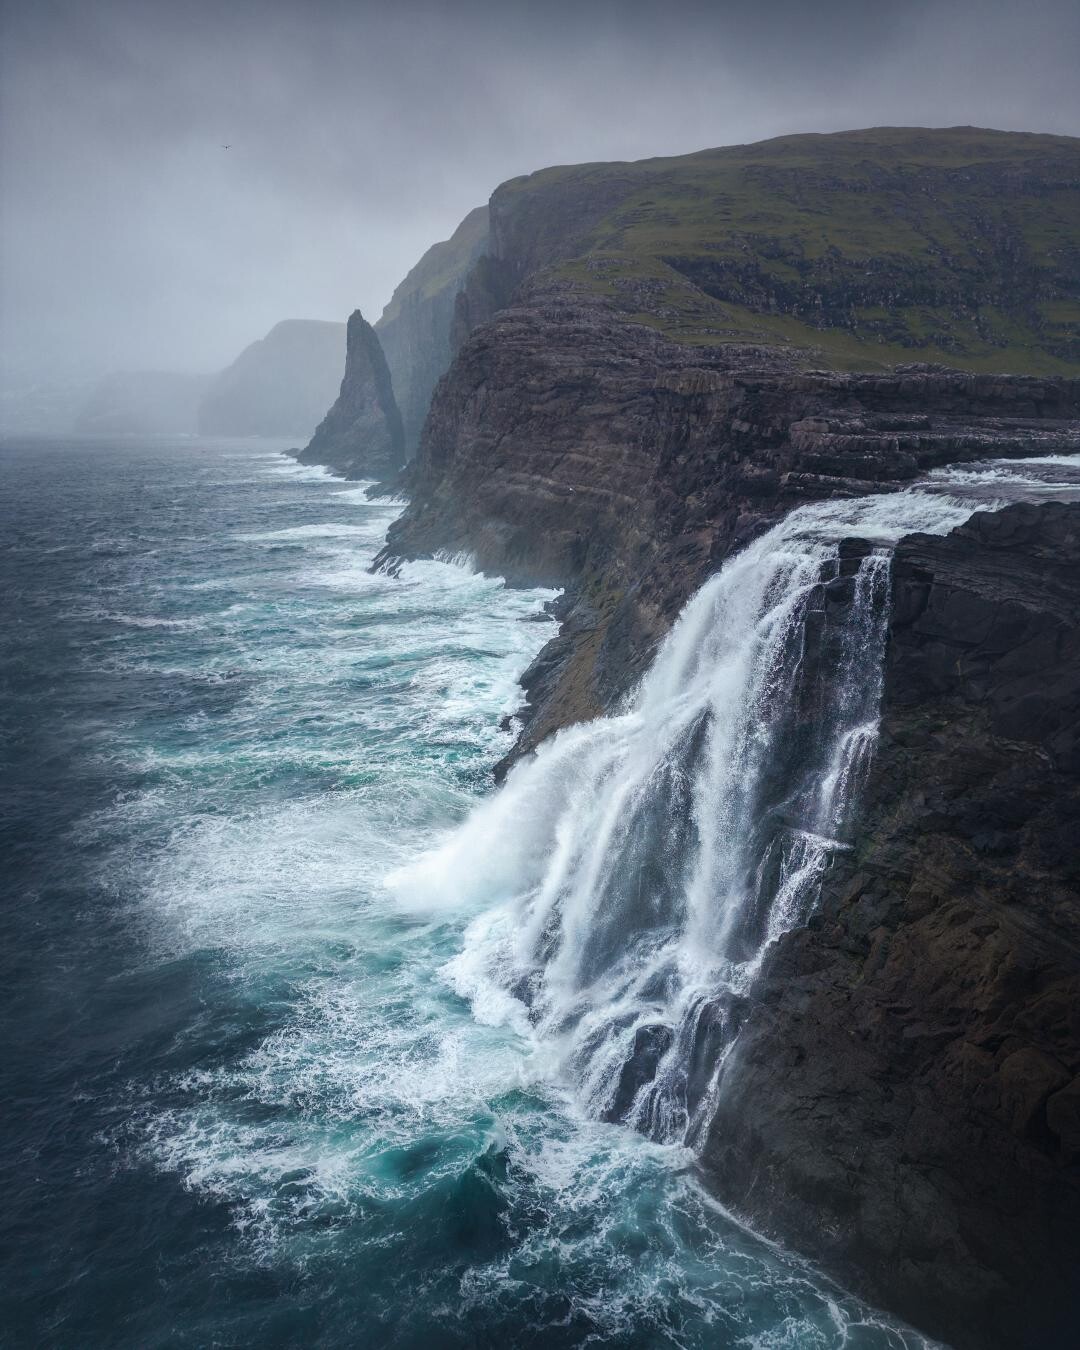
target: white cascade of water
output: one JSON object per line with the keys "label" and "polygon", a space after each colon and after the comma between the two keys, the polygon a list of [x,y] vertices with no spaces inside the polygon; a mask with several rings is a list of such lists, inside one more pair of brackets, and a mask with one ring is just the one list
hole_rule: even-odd
{"label": "white cascade of water", "polygon": [[[808,917],[830,858],[843,840],[877,738],[891,545],[912,530],[943,534],[969,517],[977,501],[952,495],[943,481],[933,489],[803,506],[724,565],[689,601],[625,712],[566,729],[513,769],[504,787],[435,850],[391,880],[401,890],[479,909],[448,975],[482,1020],[513,1022],[555,1060],[592,1116],[628,1121],[658,1139],[691,1143],[708,1115],[721,1064],[737,1033],[741,1008],[770,942]],[[999,484],[1002,470],[987,470],[987,483]]]}

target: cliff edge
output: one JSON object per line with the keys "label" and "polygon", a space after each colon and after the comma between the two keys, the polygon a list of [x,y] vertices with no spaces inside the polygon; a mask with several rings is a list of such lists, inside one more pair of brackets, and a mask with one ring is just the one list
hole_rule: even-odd
{"label": "cliff edge", "polygon": [[831,135],[802,135],[668,159],[551,168],[501,185],[489,202],[487,243],[456,297],[454,362],[436,386],[417,453],[406,474],[411,504],[391,532],[382,562],[449,549],[515,581],[562,585],[564,630],[525,679],[530,704],[520,752],[565,723],[601,712],[631,684],[688,596],[725,557],[802,499],[880,490],[942,463],[993,455],[1067,451],[1080,446],[1080,139],[975,129],[879,128]]}
{"label": "cliff edge", "polygon": [[[523,677],[528,701],[512,760],[561,727],[611,710],[634,685],[689,597],[729,556],[804,501],[895,491],[936,466],[990,458],[1080,453],[1080,140],[957,129],[893,129],[793,138],[674,159],[553,169],[505,184],[492,196],[488,245],[456,299],[454,359],[433,397],[416,458],[405,472],[411,503],[391,529],[380,563],[452,550],[515,583],[561,586],[560,630]],[[818,916],[777,943],[738,1040],[702,1163],[724,1200],[870,1297],[960,1347],[1047,1347],[1077,1343],[1079,998],[1078,745],[1080,506],[1056,505],[983,515],[945,539],[909,538],[897,551],[882,737],[855,850],[832,869]]]}
{"label": "cliff edge", "polygon": [[966,374],[917,365],[879,374],[798,370],[784,353],[764,348],[696,349],[674,342],[648,326],[626,322],[603,302],[534,290],[473,333],[437,390],[419,456],[408,469],[412,502],[390,531],[383,559],[433,555],[439,548],[472,555],[478,566],[515,582],[565,587],[558,611],[565,625],[523,679],[529,700],[515,756],[527,751],[553,730],[606,710],[635,682],[686,600],[725,559],[801,502],[834,495],[855,496],[900,487],[936,465],[988,457],[1080,452],[1080,380]]}

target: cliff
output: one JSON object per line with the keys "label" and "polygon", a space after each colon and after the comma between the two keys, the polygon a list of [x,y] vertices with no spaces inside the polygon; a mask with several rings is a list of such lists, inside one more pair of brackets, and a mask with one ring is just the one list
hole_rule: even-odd
{"label": "cliff", "polygon": [[1076,334],[1080,329],[1080,143],[1076,139],[975,129],[879,128],[831,135],[805,135],[663,159],[556,167],[505,183],[446,240],[433,246],[400,284],[377,324],[403,420],[407,459],[416,452],[436,384],[470,334],[532,289],[586,305],[602,301],[607,311],[699,351],[719,348],[738,364],[738,349],[767,348],[797,367],[866,370],[919,361],[974,371],[1069,375],[1080,355]]}
{"label": "cliff", "polygon": [[1075,1278],[1080,1245],[1080,505],[1047,504],[981,514],[945,538],[909,536],[896,552],[881,741],[865,798],[856,851],[835,864],[810,927],[788,933],[774,949],[730,1061],[704,1159],[708,1174],[727,1200],[765,1228],[799,1244],[866,1293],[961,1347],[1076,1345],[1080,1325]]}
{"label": "cliff", "polygon": [[474,332],[436,393],[418,459],[409,467],[412,503],[391,529],[384,557],[430,555],[439,549],[471,553],[480,567],[522,583],[540,582],[568,588],[559,610],[565,627],[524,678],[529,704],[518,754],[561,725],[600,713],[631,685],[688,597],[729,555],[802,500],[835,494],[856,495],[902,484],[935,465],[1004,454],[1024,455],[1080,449],[1080,381],[962,374],[915,366],[883,374],[799,371],[784,353],[752,348],[699,349],[673,342],[648,326],[626,322],[603,301],[526,289],[520,302]]}
{"label": "cliff", "polygon": [[345,324],[305,320],[287,320],[277,324],[266,337],[248,346],[226,370],[216,376],[203,398],[198,414],[198,431],[205,435],[299,437],[308,438],[334,399],[341,379]]}
{"label": "cliff", "polygon": [[564,585],[566,630],[526,677],[530,712],[522,748],[562,724],[602,710],[629,685],[689,594],[728,553],[806,496],[864,492],[945,461],[1076,445],[1076,431],[1061,424],[1079,416],[1076,338],[1080,316],[1080,140],[968,129],[881,129],[822,136],[804,135],[668,159],[554,168],[503,184],[490,199],[488,241],[455,300],[454,363],[437,387],[408,482],[412,503],[392,533],[382,561],[449,548],[513,579]]}
{"label": "cliff", "polygon": [[404,465],[404,439],[401,416],[395,399],[390,373],[377,334],[358,309],[348,320],[345,369],[337,399],[319,425],[307,447],[296,457],[302,462],[328,465],[349,478],[371,478],[383,482]]}
{"label": "cliff", "polygon": [[407,458],[415,452],[435,385],[451,363],[451,340],[456,298],[471,267],[488,243],[488,207],[483,205],[468,214],[449,239],[438,243],[428,250],[395,291],[375,326],[389,367],[402,418]]}
{"label": "cliff", "polygon": [[[734,552],[803,501],[894,490],[939,464],[1080,451],[1080,141],[959,129],[883,130],[777,141],[669,160],[554,169],[503,185],[491,199],[489,243],[456,299],[453,364],[436,387],[416,458],[405,471],[411,504],[391,529],[381,564],[449,549],[516,583],[561,585],[560,632],[523,676],[528,702],[512,760],[564,725],[611,710],[635,683],[690,595]],[[831,873],[819,916],[778,944],[747,1022],[703,1160],[724,1199],[873,1298],[960,1346],[1066,1345],[1076,1305],[1068,1262],[1076,1262],[1077,900],[1077,511],[1058,506],[985,516],[944,540],[908,539],[897,554],[882,743],[855,852]]]}
{"label": "cliff", "polygon": [[[584,293],[605,297],[624,315],[697,347],[765,343],[787,349],[802,363],[860,370],[920,359],[973,370],[1068,374],[1080,356],[1080,244],[1080,141],[1073,138],[961,129],[880,128],[827,135],[798,135],[667,159],[551,168],[502,185],[491,198],[489,257],[479,289],[501,306],[524,279],[541,274]],[[477,302],[473,321],[486,316]]]}

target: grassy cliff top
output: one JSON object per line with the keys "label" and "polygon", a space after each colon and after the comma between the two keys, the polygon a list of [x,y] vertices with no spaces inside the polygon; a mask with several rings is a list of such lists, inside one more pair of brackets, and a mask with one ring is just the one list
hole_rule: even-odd
{"label": "grassy cliff top", "polygon": [[963,128],[884,128],[825,135],[806,134],[664,159],[551,168],[504,184],[491,200],[498,249],[583,288],[610,297],[627,315],[688,343],[767,342],[805,351],[808,363],[867,369],[912,361],[940,361],[963,369],[1074,374],[1080,367],[1080,138]]}

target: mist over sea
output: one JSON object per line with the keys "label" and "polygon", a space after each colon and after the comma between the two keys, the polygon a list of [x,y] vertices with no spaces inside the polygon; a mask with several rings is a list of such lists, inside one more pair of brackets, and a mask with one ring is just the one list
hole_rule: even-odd
{"label": "mist over sea", "polygon": [[519,702],[518,675],[555,629],[541,609],[550,592],[515,590],[451,563],[410,563],[396,579],[367,570],[398,507],[294,462],[269,443],[133,440],[122,443],[23,441],[0,447],[3,591],[0,721],[3,756],[2,1066],[4,1302],[0,1339],[15,1346],[634,1347],[912,1347],[922,1344],[735,1225],[699,1186],[687,1151],[587,1119],[529,1028],[486,1019],[454,990],[471,909],[395,889],[386,879],[435,846],[491,788],[490,767],[511,743],[501,723]]}

